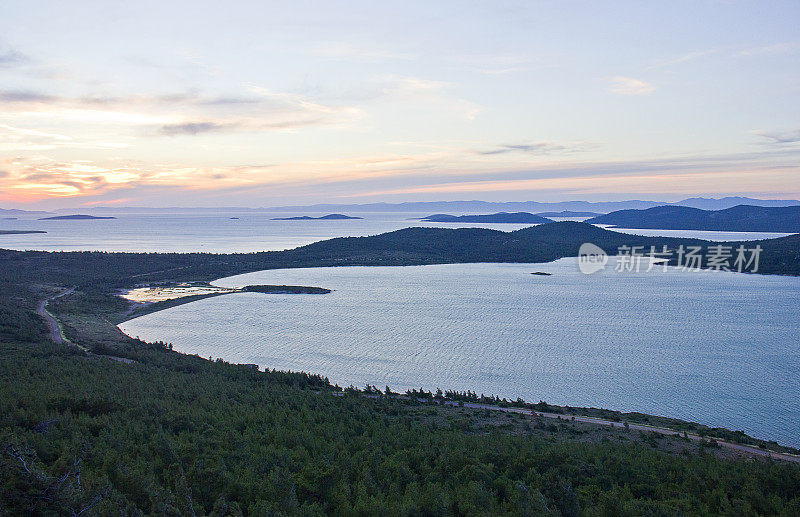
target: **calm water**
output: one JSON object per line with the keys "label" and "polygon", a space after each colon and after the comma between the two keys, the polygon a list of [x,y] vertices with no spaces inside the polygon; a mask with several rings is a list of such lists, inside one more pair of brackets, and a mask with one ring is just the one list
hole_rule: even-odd
{"label": "calm water", "polygon": [[[71,220],[43,221],[27,219],[13,220],[0,220],[0,230],[45,230],[47,234],[0,235],[0,248],[21,250],[76,251],[88,250],[141,252],[204,252],[229,253],[287,249],[334,237],[373,235],[412,226],[465,227],[471,226],[511,231],[530,226],[513,224],[422,223],[411,218],[419,218],[430,214],[410,213],[348,213],[365,219],[338,221],[271,221],[272,217],[284,217],[302,214],[254,212],[117,215],[117,219],[105,220]],[[682,231],[666,230],[618,230],[645,235],[662,235],[696,237],[715,240],[737,240],[769,238],[787,234]],[[308,212],[302,215],[324,216]]]}
{"label": "calm water", "polygon": [[[703,272],[602,273],[586,277],[578,272],[575,258],[544,264],[481,264],[393,267],[352,267],[265,271],[218,280],[217,285],[280,284],[311,285],[336,289],[328,295],[290,295],[236,294],[204,300],[135,319],[120,326],[129,334],[148,340],[167,340],[181,351],[281,369],[318,372],[342,386],[372,384],[400,390],[415,387],[467,390],[535,401],[653,413],[743,430],[756,436],[800,446],[800,278]],[[552,276],[530,276],[533,271],[551,272]]]}

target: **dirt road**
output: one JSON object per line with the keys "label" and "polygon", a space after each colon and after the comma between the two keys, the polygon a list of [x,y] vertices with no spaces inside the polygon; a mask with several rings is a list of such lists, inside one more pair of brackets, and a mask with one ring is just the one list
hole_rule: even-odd
{"label": "dirt road", "polygon": [[69,343],[69,342],[63,335],[59,323],[46,308],[48,302],[55,299],[73,293],[75,288],[71,288],[63,292],[43,300],[39,304],[36,311],[37,314],[44,318],[48,326],[50,336],[52,341],[58,344]]}

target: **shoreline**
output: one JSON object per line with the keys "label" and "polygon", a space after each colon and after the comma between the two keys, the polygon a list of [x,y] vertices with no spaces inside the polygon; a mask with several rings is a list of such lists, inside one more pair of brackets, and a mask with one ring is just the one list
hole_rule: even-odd
{"label": "shoreline", "polygon": [[[709,433],[691,433],[685,430],[646,424],[628,420],[616,419],[607,419],[580,414],[583,412],[601,411],[624,415],[637,414],[658,419],[666,419],[701,426],[703,425],[665,417],[636,413],[622,413],[603,409],[548,405],[544,403],[535,404],[527,403],[527,407],[467,402],[445,397],[419,397],[414,395],[394,393],[387,394],[355,390],[359,396],[373,399],[390,398],[409,399],[418,402],[454,407],[518,414],[538,418],[545,418],[562,422],[576,422],[631,431],[650,432],[665,436],[676,437],[708,447],[721,447],[747,455],[796,463],[800,463],[800,450],[792,447],[775,444],[785,450],[777,451],[756,445],[735,442]],[[333,392],[333,396],[347,396],[348,389]],[[544,404],[548,409],[560,412],[540,411],[534,408]],[[762,443],[774,443],[747,436],[752,440]],[[712,430],[725,428],[707,428]]]}
{"label": "shoreline", "polygon": [[[735,431],[721,427],[712,427],[699,423],[676,418],[638,412],[625,412],[617,410],[566,406],[548,406],[565,412],[576,411],[583,413],[581,418],[595,418],[607,425],[615,421],[590,416],[594,412],[613,414],[617,418],[625,418],[624,422],[630,425],[643,426],[659,429],[675,434],[680,434],[688,429],[705,429],[710,430],[717,429],[731,435],[740,434],[744,439],[782,449],[796,451],[796,457],[800,459],[800,447],[787,446],[770,439],[755,438],[740,431]],[[136,309],[121,320],[113,322],[118,331],[128,337],[133,337],[123,332],[119,325],[138,317],[192,302],[223,295],[247,292],[249,287],[266,287],[264,286],[249,286],[235,289],[216,286],[215,283],[227,277],[222,277],[209,282],[190,282],[192,286],[213,288],[225,291],[183,297],[170,300],[149,303]],[[705,435],[690,435],[700,439],[711,439],[753,449],[759,451],[770,451],[771,449],[729,441],[719,436]],[[631,419],[631,416],[648,418],[658,420],[667,420],[675,423],[679,428],[654,426],[641,422],[641,418]],[[318,288],[296,286],[265,286],[273,288],[283,288],[322,289]],[[776,454],[793,454],[780,451],[771,451]],[[236,364],[247,365],[247,363],[231,363]],[[530,263],[518,263],[525,266]],[[533,271],[532,275],[541,274]],[[298,269],[296,268],[278,268],[282,269]],[[418,267],[416,264],[407,267]],[[170,285],[161,282],[160,285]],[[533,404],[525,403],[528,407]],[[617,420],[621,424],[624,420]]]}
{"label": "shoreline", "polygon": [[[4,252],[9,261],[14,261],[24,278],[39,278],[43,285],[65,289],[71,285],[78,286],[73,296],[63,297],[51,304],[50,312],[56,316],[71,340],[89,347],[94,353],[104,349],[113,355],[137,360],[150,354],[162,354],[161,345],[149,347],[123,333],[116,325],[142,315],[218,294],[201,295],[197,298],[184,297],[176,301],[153,303],[132,311],[114,291],[137,283],[151,285],[163,282],[181,282],[204,281],[208,284],[218,279],[256,271],[339,266],[414,266],[440,264],[497,263],[540,264],[575,255],[575,242],[591,240],[613,249],[619,241],[628,245],[671,244],[702,241],[689,239],[639,237],[607,231],[579,223],[552,223],[507,234],[489,230],[478,232],[488,240],[476,248],[473,241],[475,230],[410,228],[372,237],[331,239],[288,251],[241,254],[189,254]],[[767,241],[773,244],[769,261],[756,274],[798,276],[800,271],[787,252],[795,250],[795,236]],[[13,284],[24,295],[23,282]],[[509,242],[517,243],[514,249],[505,245]],[[552,247],[544,247],[542,243],[551,243]]]}
{"label": "shoreline", "polygon": [[[173,284],[169,283],[161,283],[157,286],[148,286],[129,289],[120,289],[116,290],[116,296],[129,302],[129,309],[123,315],[124,319],[115,318],[114,323],[118,325],[139,317],[193,302],[224,295],[248,293],[277,294],[329,294],[332,290],[320,287],[284,285],[250,285],[239,288],[225,288],[216,286],[211,282],[190,282]],[[168,289],[178,287],[203,291],[210,291],[192,295],[190,290],[183,294],[177,294],[173,297],[165,298],[155,293],[149,300],[146,295],[129,297],[133,291],[151,289]]]}
{"label": "shoreline", "polygon": [[[632,411],[627,412],[602,408],[552,405],[540,401],[537,405],[520,399],[511,401],[495,396],[475,396],[464,398],[459,392],[448,392],[443,397],[430,392],[410,390],[405,394],[391,391],[389,396],[368,385],[369,391],[352,386],[343,388],[336,384],[331,384],[335,396],[343,396],[350,392],[369,398],[378,398],[388,396],[414,399],[423,402],[430,402],[454,406],[531,415],[560,420],[569,420],[604,426],[654,432],[662,435],[682,437],[711,446],[717,444],[752,455],[776,458],[800,464],[800,448],[781,444],[773,440],[752,437],[743,432],[721,427],[711,427],[704,424],[672,417]],[[157,307],[155,312],[201,299],[235,293],[217,293],[175,300],[175,305]],[[270,371],[270,367],[246,363],[228,363],[240,366],[250,366],[263,371]],[[286,370],[293,373],[304,373],[326,377],[324,373]],[[722,436],[735,436],[750,443],[738,442]],[[147,312],[134,315],[126,321],[151,313]],[[117,331],[130,338],[118,325],[125,321],[116,325]],[[183,355],[195,355],[180,351],[170,350]],[[215,358],[226,362],[224,358]]]}

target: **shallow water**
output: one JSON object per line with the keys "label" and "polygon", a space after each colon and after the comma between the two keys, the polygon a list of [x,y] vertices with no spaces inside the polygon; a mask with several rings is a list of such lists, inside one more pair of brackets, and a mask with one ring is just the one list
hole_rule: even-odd
{"label": "shallow water", "polygon": [[[674,268],[637,274],[615,273],[612,268],[589,277],[578,272],[575,258],[544,264],[471,264],[398,267],[347,267],[264,271],[218,280],[216,286],[238,287],[250,284],[284,284],[320,286],[336,290],[327,295],[291,295],[235,294],[204,300],[131,320],[120,326],[128,334],[146,339],[171,341],[180,351],[272,368],[320,373],[342,386],[371,384],[401,390],[413,387],[455,389],[551,403],[653,413],[742,430],[756,436],[800,447],[800,278],[708,272],[684,272]],[[552,276],[530,275],[535,271],[550,272]]]}

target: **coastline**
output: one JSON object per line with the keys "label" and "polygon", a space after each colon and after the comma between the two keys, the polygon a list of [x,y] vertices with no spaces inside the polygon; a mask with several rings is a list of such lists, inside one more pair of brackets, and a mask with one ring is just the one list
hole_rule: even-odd
{"label": "coastline", "polygon": [[[572,411],[585,416],[589,417],[596,412],[613,415],[617,418],[622,418],[630,424],[637,423],[637,425],[648,425],[647,420],[669,420],[679,427],[675,428],[669,427],[659,427],[674,432],[695,429],[721,429],[725,435],[733,435],[739,433],[743,439],[765,444],[774,443],[775,446],[784,447],[766,438],[754,438],[738,431],[732,431],[728,429],[720,428],[714,428],[695,422],[687,421],[675,418],[658,416],[658,414],[647,414],[635,412],[629,413],[625,413],[618,411],[600,409],[563,406],[553,406],[551,407]],[[164,303],[152,304],[140,311],[134,312],[118,323],[123,323],[139,316],[152,313],[208,297],[218,296],[222,294],[231,294],[229,293],[221,293],[219,294],[210,294],[193,297],[187,297],[182,299]],[[204,284],[212,286],[226,276]],[[314,370],[307,370],[311,373],[319,373],[324,376],[327,373]],[[713,437],[718,440],[724,440],[724,438],[718,435]],[[768,437],[771,435],[762,433],[762,436]],[[786,447],[795,451],[790,445]],[[425,384],[429,389],[431,385]]]}
{"label": "coastline", "polygon": [[[277,285],[250,285],[239,288],[224,288],[213,285],[213,282],[192,282],[188,283],[162,283],[157,286],[138,287],[131,289],[117,289],[117,296],[130,302],[129,309],[120,317],[113,319],[116,325],[129,321],[138,317],[197,301],[224,295],[248,293],[275,294],[325,294],[330,293],[331,289],[309,286]],[[162,290],[169,289],[173,287],[186,287],[186,293],[177,293],[170,297],[157,294]],[[153,288],[156,292],[149,296],[141,291]],[[200,294],[190,294],[194,291],[201,291]],[[140,291],[136,295],[131,294]]]}
{"label": "coastline", "polygon": [[[552,405],[542,402],[535,404],[519,399],[512,401],[493,396],[489,397],[462,394],[450,391],[441,396],[429,392],[412,390],[403,395],[391,391],[391,396],[410,397],[418,401],[470,408],[514,413],[557,420],[574,421],[600,426],[655,433],[666,436],[673,436],[708,447],[722,446],[749,456],[766,457],[800,463],[800,448],[783,445],[773,440],[752,437],[741,431],[734,431],[721,427],[712,427],[701,423],[666,416],[636,412],[627,412],[601,408]],[[134,318],[207,298],[245,292],[245,289],[227,292],[213,293],[185,297],[147,304],[131,313],[126,318],[115,325],[118,332],[130,338],[118,325]],[[373,387],[361,390],[352,386],[344,388],[334,385],[333,395],[343,396],[349,392],[364,397],[373,398],[386,396]],[[301,372],[309,374],[325,375],[325,372]],[[257,366],[244,363],[228,363],[243,366]],[[175,349],[175,353],[188,355]]]}
{"label": "coastline", "polygon": [[[410,228],[375,237],[333,239],[282,252],[219,255],[211,254],[159,254],[127,253],[112,254],[81,252],[65,253],[30,252],[7,252],[6,257],[19,269],[21,278],[39,278],[42,283],[54,287],[78,286],[74,294],[54,301],[50,310],[58,319],[70,340],[88,347],[94,352],[105,351],[110,355],[137,360],[145,357],[144,343],[122,333],[117,324],[139,316],[220,294],[214,293],[149,304],[132,311],[115,290],[137,283],[153,284],[202,281],[213,286],[213,280],[255,271],[312,267],[390,265],[388,266],[492,262],[530,264],[550,262],[565,256],[574,256],[575,250],[571,243],[602,236],[609,237],[608,246],[616,245],[616,240],[629,244],[646,245],[652,242],[690,242],[686,239],[653,238],[608,232],[579,223],[551,223],[512,234],[529,240],[523,248],[509,250],[502,246],[495,251],[494,244],[502,244],[511,234],[491,231]],[[773,240],[783,245],[774,252],[772,268],[759,270],[758,274],[798,275],[793,261],[775,261],[794,249],[795,237]],[[558,247],[552,250],[543,248],[540,239],[551,240],[550,234],[541,234],[548,227],[556,232]],[[476,250],[473,239],[476,234],[492,242]]]}

